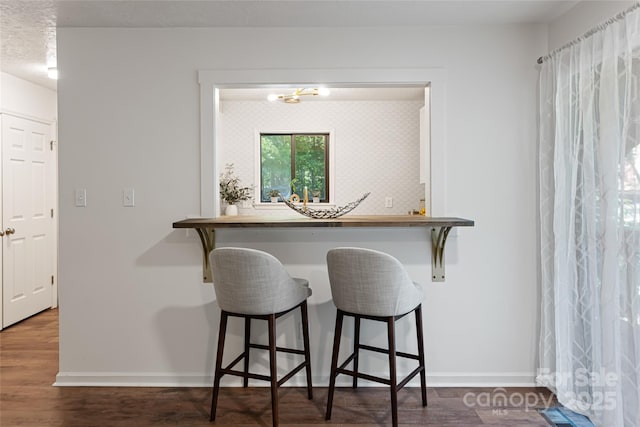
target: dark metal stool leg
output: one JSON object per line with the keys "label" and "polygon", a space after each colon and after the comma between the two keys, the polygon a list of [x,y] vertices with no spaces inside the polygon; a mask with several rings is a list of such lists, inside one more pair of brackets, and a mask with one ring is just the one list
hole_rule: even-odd
{"label": "dark metal stool leg", "polygon": [[395,321],[393,317],[389,317],[387,320],[388,330],[389,360],[390,382],[390,394],[392,410],[392,426],[397,427],[398,423],[397,408],[397,386],[396,363],[395,338]]}
{"label": "dark metal stool leg", "polygon": [[278,410],[278,383],[277,376],[276,353],[276,342],[275,319],[275,315],[271,314],[268,318],[269,349],[270,375],[272,410],[272,423],[273,427],[277,427],[279,423]]}
{"label": "dark metal stool leg", "polygon": [[329,390],[328,393],[327,407],[325,419],[330,421],[331,417],[333,399],[335,388],[336,372],[337,368],[342,328],[344,313],[338,309],[336,317],[336,323],[335,327],[333,349],[330,376]]}
{"label": "dark metal stool leg", "polygon": [[215,370],[214,377],[212,400],[211,406],[210,421],[215,420],[216,414],[217,403],[220,385],[222,362],[224,350],[224,346],[228,316],[226,312],[222,311],[221,316],[218,339],[218,344]]}
{"label": "dark metal stool leg", "polygon": [[308,313],[308,309],[306,300],[300,305],[301,311],[303,334],[303,341],[305,357],[306,369],[306,373],[308,394],[308,398],[310,401],[313,397],[312,385],[311,364],[310,350],[309,333]]}
{"label": "dark metal stool leg", "polygon": [[[354,358],[353,362],[354,372],[358,373],[359,356],[360,342],[360,321],[361,321],[360,317],[356,315],[354,318]],[[353,376],[353,383],[352,387],[357,389],[357,376]]]}
{"label": "dark metal stool leg", "polygon": [[420,373],[421,389],[422,399],[422,405],[427,406],[426,374],[425,354],[424,349],[423,330],[421,309],[421,305],[417,305],[419,306],[415,309],[416,331],[417,335],[419,364],[422,368],[422,371]]}
{"label": "dark metal stool leg", "polygon": [[247,375],[249,371],[250,347],[251,322],[251,317],[245,317],[245,328],[244,351],[244,370],[245,376],[243,380],[243,387],[246,388],[248,387],[248,379],[249,379]]}

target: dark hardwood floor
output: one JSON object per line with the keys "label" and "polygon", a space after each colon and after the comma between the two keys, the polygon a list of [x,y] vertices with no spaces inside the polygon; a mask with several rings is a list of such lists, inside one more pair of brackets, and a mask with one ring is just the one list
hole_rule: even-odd
{"label": "dark hardwood floor", "polygon": [[[192,426],[270,426],[271,421],[269,388],[224,388],[220,394],[218,417],[215,423],[208,423],[211,388],[150,388],[52,387],[58,367],[58,310],[48,310],[0,332],[0,427],[25,426],[165,426],[169,425]],[[428,388],[428,408],[421,407],[419,388],[406,388],[399,392],[399,425],[420,425],[450,427],[493,426],[549,426],[536,410],[552,397],[545,389],[531,388],[512,388],[505,390],[507,399],[499,400],[501,389],[485,388]],[[308,401],[304,388],[283,387],[280,392],[280,424],[290,426],[313,426],[325,424],[339,426],[384,426],[392,424],[387,389],[370,387],[337,389],[335,396],[332,421],[324,421],[327,388],[314,388],[314,400]],[[525,398],[531,403],[530,407],[526,407]]]}

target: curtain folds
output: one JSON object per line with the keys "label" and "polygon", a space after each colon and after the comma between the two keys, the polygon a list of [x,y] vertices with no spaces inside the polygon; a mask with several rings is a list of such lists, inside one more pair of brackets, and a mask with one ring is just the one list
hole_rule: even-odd
{"label": "curtain folds", "polygon": [[538,382],[554,390],[562,404],[589,417],[598,426],[640,427],[640,9],[636,8],[600,30],[567,48],[552,54],[542,65],[540,80],[540,212],[542,301]]}

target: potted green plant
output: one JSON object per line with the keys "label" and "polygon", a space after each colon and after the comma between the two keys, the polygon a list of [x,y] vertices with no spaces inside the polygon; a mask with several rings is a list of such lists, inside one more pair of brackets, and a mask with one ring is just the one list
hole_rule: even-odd
{"label": "potted green plant", "polygon": [[270,198],[271,199],[271,203],[277,203],[280,195],[280,191],[275,189],[271,189],[267,194]]}
{"label": "potted green plant", "polygon": [[240,185],[240,178],[236,176],[233,170],[233,164],[226,164],[225,168],[225,172],[220,175],[219,187],[221,199],[228,204],[225,210],[225,214],[233,216],[238,214],[238,210],[235,204],[240,201],[251,200],[252,187],[244,187]]}
{"label": "potted green plant", "polygon": [[320,201],[321,190],[312,190],[312,199],[313,203],[319,203]]}

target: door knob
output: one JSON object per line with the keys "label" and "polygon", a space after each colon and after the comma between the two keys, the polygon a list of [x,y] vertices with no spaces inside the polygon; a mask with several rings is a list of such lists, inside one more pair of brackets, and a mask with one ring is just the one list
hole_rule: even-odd
{"label": "door knob", "polygon": [[6,229],[5,232],[6,235],[10,235],[15,233],[15,229],[14,229],[10,227]]}
{"label": "door knob", "polygon": [[5,234],[5,232],[1,230],[0,231],[0,237],[4,236]]}

